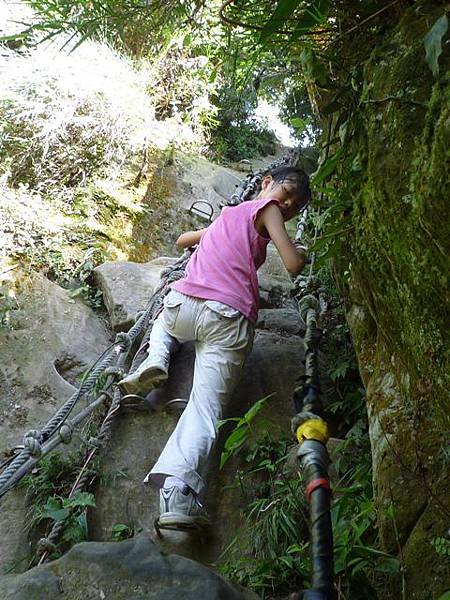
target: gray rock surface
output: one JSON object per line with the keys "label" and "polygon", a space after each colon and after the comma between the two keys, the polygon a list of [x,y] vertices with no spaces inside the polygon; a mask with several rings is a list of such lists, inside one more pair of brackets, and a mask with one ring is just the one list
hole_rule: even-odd
{"label": "gray rock surface", "polygon": [[[103,322],[92,311],[79,300],[71,299],[69,293],[40,275],[32,278],[16,272],[17,284],[22,290],[18,298],[19,309],[11,314],[11,329],[0,329],[0,453],[22,443],[23,434],[30,429],[36,429],[45,424],[63,402],[75,391],[74,382],[97,358],[108,344],[109,338]],[[26,555],[28,550],[23,529],[25,514],[23,491],[10,492],[3,500],[0,515],[0,571]]]}
{"label": "gray rock surface", "polygon": [[291,335],[299,335],[305,332],[305,325],[298,312],[294,307],[290,308],[289,307],[276,309],[260,309],[258,317],[257,327],[263,329]]}
{"label": "gray rock surface", "polygon": [[213,164],[203,158],[185,154],[177,153],[174,160],[174,165],[176,176],[176,185],[174,193],[177,203],[181,202],[185,209],[189,209],[194,201],[205,200],[213,206],[214,212],[214,219],[219,213],[219,206],[226,199],[230,198],[235,191],[235,187],[245,176],[241,173],[222,167]]}
{"label": "gray rock surface", "polygon": [[104,263],[94,270],[97,285],[101,288],[105,304],[110,318],[112,329],[116,331],[126,331],[134,324],[136,315],[140,311],[144,309],[159,283],[161,271],[177,259],[166,257],[161,257],[146,263],[140,263],[121,261]]}
{"label": "gray rock surface", "polygon": [[209,569],[188,559],[174,555],[163,554],[153,543],[143,536],[121,542],[101,543],[89,542],[76,545],[63,557],[49,564],[34,568],[24,574],[4,577],[0,582],[0,597],[4,600],[107,600],[197,600],[201,598],[205,600],[257,600],[257,595],[232,585]]}
{"label": "gray rock surface", "polygon": [[269,243],[267,250],[267,257],[266,262],[262,265],[258,271],[258,277],[260,292],[260,308],[271,308],[283,306],[285,301],[290,295],[293,285],[289,274],[285,268],[279,255],[273,243]]}

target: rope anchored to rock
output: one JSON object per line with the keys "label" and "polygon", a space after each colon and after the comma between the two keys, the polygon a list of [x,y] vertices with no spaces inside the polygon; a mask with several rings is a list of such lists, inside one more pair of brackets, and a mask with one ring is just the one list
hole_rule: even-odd
{"label": "rope anchored to rock", "polygon": [[[93,412],[103,406],[106,400],[111,401],[111,396],[108,390],[123,373],[123,365],[134,344],[147,330],[150,322],[157,316],[162,308],[163,299],[167,292],[170,283],[183,276],[184,270],[191,253],[186,251],[173,265],[165,269],[162,273],[162,281],[152,296],[146,308],[139,316],[132,328],[127,332],[119,332],[113,345],[105,350],[92,367],[83,381],[80,389],[75,392],[40,430],[31,430],[24,435],[22,446],[18,446],[13,456],[2,464],[4,468],[0,476],[0,498],[15,486],[21,479],[35,467],[38,461],[62,443],[66,444],[70,442],[74,429],[79,425]],[[97,396],[69,422],[68,418],[80,400],[86,398],[95,391],[100,379],[105,374],[108,379],[105,388],[97,392]]]}

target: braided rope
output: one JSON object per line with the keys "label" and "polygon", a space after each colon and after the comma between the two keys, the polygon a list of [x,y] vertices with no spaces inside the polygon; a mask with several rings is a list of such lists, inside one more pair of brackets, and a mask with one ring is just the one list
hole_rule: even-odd
{"label": "braided rope", "polygon": [[[88,481],[91,477],[91,473],[86,469],[100,448],[104,447],[111,437],[111,430],[114,421],[119,412],[121,397],[119,390],[116,390],[111,404],[97,434],[96,438],[89,440],[91,446],[93,446],[89,453],[69,494],[68,499],[73,498],[78,493],[84,490]],[[58,540],[65,527],[64,521],[55,522],[47,536],[38,541],[38,549],[42,554],[39,563],[40,565],[48,560],[49,554],[56,546]]]}
{"label": "braided rope", "polygon": [[[152,296],[144,312],[129,331],[128,333],[119,332],[116,337],[116,342],[99,364],[93,368],[88,376],[83,382],[79,390],[72,395],[48,422],[41,431],[35,430],[29,431],[24,435],[23,448],[8,464],[0,476],[0,497],[15,485],[36,463],[36,459],[42,455],[42,442],[49,440],[67,419],[78,401],[94,388],[99,378],[117,359],[124,351],[128,349],[147,327],[153,313],[162,308],[162,300],[160,296],[169,283],[183,276],[184,272],[184,267],[190,256],[191,252],[185,252],[175,263],[162,271],[165,278]],[[14,477],[20,469],[21,478]],[[58,444],[62,441],[59,437]],[[27,468],[23,468],[26,464]]]}

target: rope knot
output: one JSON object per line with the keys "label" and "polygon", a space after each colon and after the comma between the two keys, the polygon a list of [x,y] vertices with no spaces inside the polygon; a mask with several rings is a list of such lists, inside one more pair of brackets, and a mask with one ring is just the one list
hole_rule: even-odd
{"label": "rope knot", "polygon": [[314,296],[309,294],[305,296],[299,300],[299,310],[302,318],[306,323],[307,314],[308,310],[312,309],[317,312],[319,309],[319,302]]}
{"label": "rope knot", "polygon": [[102,447],[102,440],[97,437],[90,437],[88,441],[88,446],[93,447],[91,448],[96,448],[98,449]]}
{"label": "rope knot", "polygon": [[167,283],[171,283],[185,276],[185,271],[184,266],[180,266],[182,267],[172,269],[172,270],[165,275],[165,278]]}
{"label": "rope knot", "polygon": [[[112,376],[117,380],[122,379],[124,376],[124,369],[116,366],[111,366],[113,367],[107,367],[104,371],[104,375],[108,376]],[[104,389],[100,391],[105,394],[107,393]]]}
{"label": "rope knot", "polygon": [[67,422],[61,426],[59,430],[59,435],[61,440],[64,444],[68,444],[71,442],[73,433],[73,427]]}
{"label": "rope knot", "polygon": [[118,332],[116,336],[115,341],[116,344],[122,343],[126,346],[124,347],[127,348],[131,345],[132,340],[130,336],[127,332]]}
{"label": "rope knot", "polygon": [[43,434],[38,430],[31,430],[25,433],[23,440],[24,449],[28,451],[32,457],[39,457],[42,453],[42,449],[41,444],[43,440]]}
{"label": "rope knot", "polygon": [[305,422],[311,419],[320,418],[318,417],[314,413],[308,412],[300,412],[302,413],[298,413],[292,417],[291,422],[291,429],[294,436],[296,435],[297,428]]}
{"label": "rope knot", "polygon": [[38,542],[38,552],[39,554],[43,554],[46,552],[52,553],[56,551],[57,549],[56,545],[55,544],[51,542],[49,538],[43,537],[45,538],[40,538]]}

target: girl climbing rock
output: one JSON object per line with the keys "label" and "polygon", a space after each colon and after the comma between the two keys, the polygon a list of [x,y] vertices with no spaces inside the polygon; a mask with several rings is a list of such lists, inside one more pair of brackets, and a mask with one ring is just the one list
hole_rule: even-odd
{"label": "girl climbing rock", "polygon": [[257,198],[234,207],[225,207],[218,218],[207,228],[182,234],[176,243],[184,248],[199,244],[187,266],[185,276],[173,284],[164,302],[164,309],[155,322],[150,337],[148,356],[136,371],[119,382],[121,389],[130,394],[144,393],[167,378],[170,355],[179,342],[194,340],[196,353],[192,391],[187,405],[158,460],[145,479],[161,486],[159,526],[180,529],[206,527],[210,522],[199,500],[205,487],[204,475],[208,458],[217,436],[216,425],[240,376],[245,358],[251,350],[259,300],[257,270],[265,261],[267,244],[273,241],[287,270],[295,276],[303,269],[305,258],[304,249],[289,240],[284,223],[296,215],[310,200],[309,178],[302,170],[292,167],[280,167],[263,178],[261,191]]}

